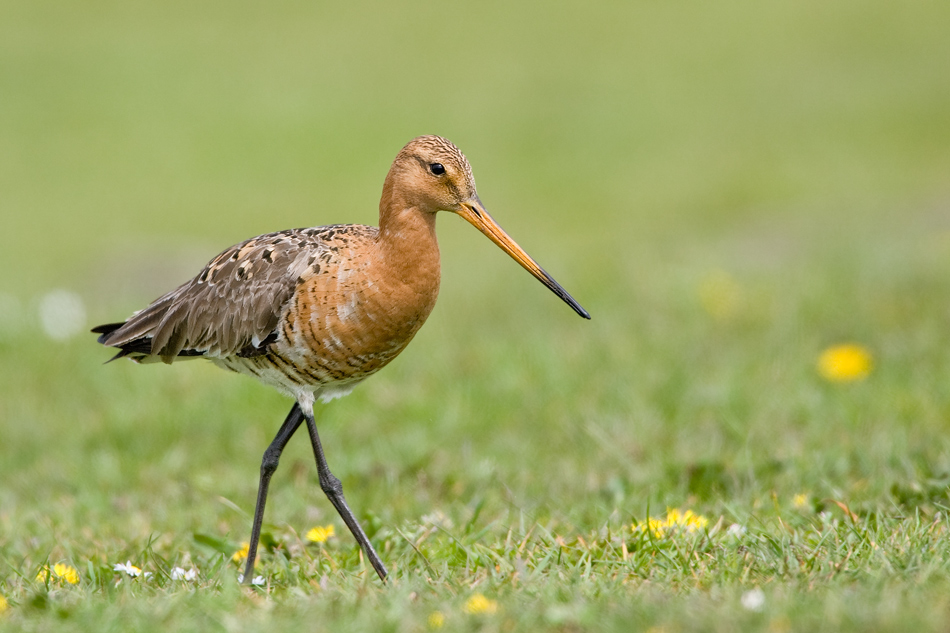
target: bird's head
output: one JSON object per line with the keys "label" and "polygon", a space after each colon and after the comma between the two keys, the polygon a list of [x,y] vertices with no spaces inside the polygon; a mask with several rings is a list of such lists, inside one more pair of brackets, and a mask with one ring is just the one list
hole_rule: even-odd
{"label": "bird's head", "polygon": [[451,142],[441,136],[427,135],[414,138],[397,155],[386,181],[382,205],[394,202],[390,196],[398,195],[402,207],[433,214],[439,211],[449,211],[460,216],[478,229],[583,317],[589,319],[590,315],[502,229],[488,213],[478,196],[470,164],[462,152]]}

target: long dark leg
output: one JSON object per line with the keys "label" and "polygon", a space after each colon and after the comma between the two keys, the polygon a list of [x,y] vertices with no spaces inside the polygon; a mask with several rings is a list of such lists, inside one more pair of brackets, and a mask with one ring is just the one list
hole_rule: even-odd
{"label": "long dark leg", "polygon": [[243,582],[247,584],[251,582],[257,553],[264,511],[270,479],[277,468],[281,454],[288,441],[299,427],[304,418],[299,404],[295,403],[271,444],[265,451],[263,456],[260,473],[259,487],[252,530],[244,574]]}
{"label": "long dark leg", "polygon": [[318,434],[312,411],[303,413],[306,420],[311,442],[316,460],[320,485],[360,546],[381,580],[385,581],[388,573],[385,566],[371,544],[346,502],[340,480],[330,472]]}

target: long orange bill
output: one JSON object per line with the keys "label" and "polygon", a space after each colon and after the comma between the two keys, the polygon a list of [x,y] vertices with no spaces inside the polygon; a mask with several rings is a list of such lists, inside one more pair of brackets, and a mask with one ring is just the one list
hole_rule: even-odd
{"label": "long orange bill", "polygon": [[495,221],[487,212],[479,199],[475,197],[462,205],[457,214],[477,228],[572,308],[579,315],[587,319],[591,318],[589,313],[557,282],[532,259]]}

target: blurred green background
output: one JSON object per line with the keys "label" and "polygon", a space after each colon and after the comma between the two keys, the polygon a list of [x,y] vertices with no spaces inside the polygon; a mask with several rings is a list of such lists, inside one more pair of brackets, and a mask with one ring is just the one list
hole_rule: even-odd
{"label": "blurred green background", "polygon": [[[108,2],[7,1],[0,3],[0,371],[0,540],[7,590],[46,559],[123,561],[156,535],[166,555],[192,548],[191,531],[245,539],[259,459],[290,402],[251,382],[197,363],[144,367],[112,363],[90,334],[52,340],[38,323],[44,296],[58,288],[77,294],[84,304],[83,328],[121,318],[197,272],[214,254],[247,237],[286,228],[344,222],[375,223],[382,180],[396,152],[415,135],[437,133],[458,143],[473,165],[481,197],[498,222],[593,314],[585,323],[463,221],[439,217],[444,277],[439,305],[415,341],[386,371],[321,413],[328,456],[354,507],[393,527],[437,509],[463,524],[474,516],[504,536],[517,510],[581,530],[645,515],[647,509],[688,504],[714,519],[743,522],[776,495],[844,499],[858,512],[934,513],[944,506],[950,462],[950,363],[947,355],[950,278],[950,2],[934,1],[510,3]],[[272,489],[267,521],[282,527],[335,519],[317,486],[305,441],[292,442]],[[849,340],[867,347],[876,362],[870,378],[856,385],[828,385],[814,369],[824,347]]]}
{"label": "blurred green background", "polygon": [[[710,258],[734,256],[719,240],[728,234],[759,243],[836,232],[846,248],[872,226],[888,222],[905,236],[945,203],[950,171],[950,89],[944,2],[730,3],[506,3],[403,5],[296,3],[87,3],[5,2],[0,9],[0,198],[8,239],[3,287],[23,300],[51,285],[85,286],[132,255],[156,268],[190,256],[191,271],[212,253],[247,236],[286,227],[342,222],[374,223],[382,178],[398,148],[419,133],[439,133],[455,141],[473,161],[482,196],[509,229],[593,306],[626,292],[633,262],[647,249],[660,272],[686,246],[708,249]],[[477,262],[495,279],[494,256],[447,217],[443,223],[448,289],[465,286],[452,277]]]}

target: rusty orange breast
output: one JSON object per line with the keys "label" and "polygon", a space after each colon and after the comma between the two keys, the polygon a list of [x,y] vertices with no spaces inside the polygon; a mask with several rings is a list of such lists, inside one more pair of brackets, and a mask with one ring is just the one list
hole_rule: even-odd
{"label": "rusty orange breast", "polygon": [[399,265],[380,246],[378,233],[374,230],[357,233],[341,233],[326,241],[327,249],[308,278],[301,279],[296,291],[282,318],[280,347],[282,355],[326,382],[357,380],[370,375],[384,366],[403,350],[423,324],[434,306],[439,286],[438,247],[434,259],[425,256],[426,249],[417,250],[409,268]]}

